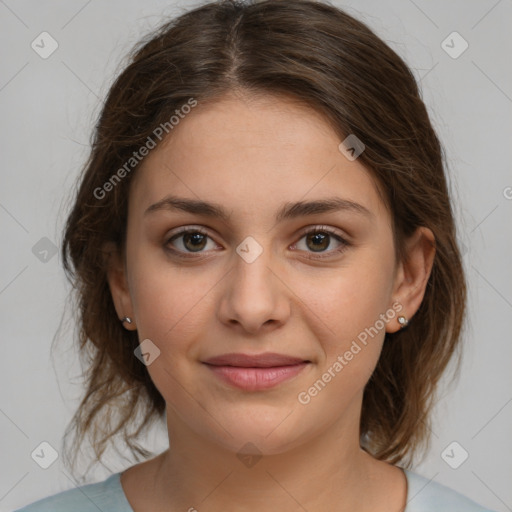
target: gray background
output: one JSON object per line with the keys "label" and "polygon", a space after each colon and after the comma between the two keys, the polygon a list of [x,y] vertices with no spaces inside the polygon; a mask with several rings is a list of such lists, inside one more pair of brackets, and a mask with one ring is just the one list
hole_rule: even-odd
{"label": "gray background", "polygon": [[[61,456],[45,471],[30,456],[43,440],[60,452],[62,434],[81,396],[78,361],[72,348],[73,321],[68,311],[63,317],[68,291],[58,255],[51,252],[61,241],[61,231],[74,181],[87,155],[90,133],[103,99],[128,50],[141,36],[160,23],[164,16],[178,14],[198,2],[179,1],[26,1],[0,0],[0,40],[2,59],[0,75],[1,141],[0,223],[2,242],[0,273],[0,317],[2,333],[0,420],[0,510],[6,511],[75,485],[73,478],[63,467]],[[512,511],[512,389],[511,364],[512,294],[511,237],[512,189],[510,127],[512,96],[510,56],[512,47],[508,29],[512,18],[511,0],[488,1],[356,0],[334,2],[367,23],[410,64],[421,85],[430,114],[447,151],[450,179],[470,286],[468,325],[465,337],[465,356],[460,378],[452,383],[445,379],[435,411],[431,450],[415,471],[455,489],[498,512]],[[56,51],[44,60],[30,45],[45,30],[59,43]],[[89,474],[89,481],[100,480],[130,464],[113,456],[111,465]],[[149,445],[157,450],[165,448],[165,432],[155,429]],[[51,361],[50,348],[59,324],[62,330]],[[456,30],[469,45],[465,52],[453,58],[463,47],[459,36],[448,36]],[[455,470],[447,464],[459,464],[465,452],[470,456]],[[442,453],[454,440],[459,444],[449,448],[443,459]]]}

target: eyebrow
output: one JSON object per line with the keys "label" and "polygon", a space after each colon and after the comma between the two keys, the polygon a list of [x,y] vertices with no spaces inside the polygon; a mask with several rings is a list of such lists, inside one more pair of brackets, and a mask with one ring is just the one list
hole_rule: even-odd
{"label": "eyebrow", "polygon": [[[336,197],[321,199],[310,201],[286,202],[279,210],[276,215],[276,222],[306,216],[332,212],[345,211],[359,214],[370,218],[374,218],[374,214],[361,204],[345,199]],[[213,218],[218,218],[228,223],[230,215],[221,205],[198,200],[178,197],[170,195],[148,207],[143,214],[146,215],[158,211],[167,210],[171,211],[178,210],[193,214],[201,215]]]}

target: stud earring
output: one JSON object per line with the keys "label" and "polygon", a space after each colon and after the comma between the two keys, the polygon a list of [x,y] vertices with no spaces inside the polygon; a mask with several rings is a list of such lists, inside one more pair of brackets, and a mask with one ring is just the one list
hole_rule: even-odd
{"label": "stud earring", "polygon": [[408,324],[409,323],[408,319],[404,316],[398,316],[398,318],[397,319],[402,329],[406,327]]}
{"label": "stud earring", "polygon": [[126,323],[125,322],[129,324],[132,324],[132,321],[130,317],[124,317],[121,321],[122,323]]}

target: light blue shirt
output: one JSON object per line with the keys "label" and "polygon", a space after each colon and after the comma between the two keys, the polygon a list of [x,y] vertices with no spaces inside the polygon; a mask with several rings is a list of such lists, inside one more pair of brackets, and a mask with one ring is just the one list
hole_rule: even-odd
{"label": "light blue shirt", "polygon": [[[65,491],[35,502],[13,512],[99,512],[133,512],[124,492],[120,480],[121,473],[115,473],[102,482],[87,485]],[[408,485],[407,505],[404,512],[492,512],[451,489],[405,469]]]}

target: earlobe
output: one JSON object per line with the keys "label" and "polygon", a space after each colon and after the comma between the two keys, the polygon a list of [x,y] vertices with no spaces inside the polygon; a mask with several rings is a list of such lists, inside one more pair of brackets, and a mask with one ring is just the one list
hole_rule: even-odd
{"label": "earlobe", "polygon": [[109,242],[104,245],[103,250],[107,279],[111,293],[112,298],[119,320],[127,330],[136,330],[132,304],[126,273],[126,267],[119,249],[114,243]]}
{"label": "earlobe", "polygon": [[134,330],[136,329],[134,325],[133,324],[134,329],[131,328],[133,323],[133,320],[129,317],[125,317],[120,320],[125,328],[125,329],[130,330]]}
{"label": "earlobe", "polygon": [[406,327],[409,323],[414,322],[413,316],[419,308],[423,299],[428,281],[432,270],[435,257],[435,238],[433,232],[428,228],[421,225],[416,231],[406,242],[406,254],[405,261],[400,262],[398,271],[396,275],[393,295],[395,302],[399,302],[402,307],[395,321],[391,322],[386,329],[387,332],[395,332]]}

